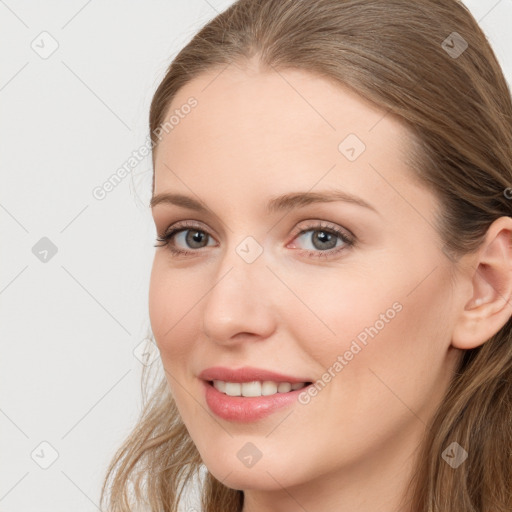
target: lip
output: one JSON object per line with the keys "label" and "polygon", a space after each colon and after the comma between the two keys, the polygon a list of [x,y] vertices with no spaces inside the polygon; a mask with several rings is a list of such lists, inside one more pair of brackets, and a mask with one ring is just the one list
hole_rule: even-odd
{"label": "lip", "polygon": [[269,381],[294,383],[305,382],[311,382],[311,378],[299,378],[278,373],[266,370],[248,366],[236,369],[218,366],[206,369],[199,374],[199,378],[206,381],[219,380],[227,382],[234,382],[239,383],[257,381]]}
{"label": "lip", "polygon": [[225,420],[243,423],[255,422],[268,416],[274,412],[285,407],[290,406],[296,402],[300,394],[310,386],[306,386],[300,389],[284,393],[277,393],[273,395],[256,397],[230,396],[219,391],[208,381],[202,381],[204,386],[206,403],[212,412],[219,417]]}
{"label": "lip", "polygon": [[258,421],[283,408],[291,406],[297,401],[299,394],[306,390],[308,386],[293,391],[266,396],[252,397],[245,397],[241,396],[233,397],[218,391],[213,385],[211,381],[216,380],[241,383],[255,381],[269,381],[294,383],[301,382],[311,382],[311,379],[301,379],[257,368],[247,367],[236,369],[221,367],[212,367],[201,372],[199,376],[203,381],[206,403],[213,413],[224,420],[242,423],[248,423]]}

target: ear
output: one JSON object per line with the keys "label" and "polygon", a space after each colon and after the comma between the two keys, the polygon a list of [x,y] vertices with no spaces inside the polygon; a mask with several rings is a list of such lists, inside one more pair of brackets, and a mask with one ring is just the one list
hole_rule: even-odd
{"label": "ear", "polygon": [[484,241],[479,249],[470,258],[468,278],[472,281],[463,300],[463,308],[455,325],[452,337],[452,346],[461,349],[471,349],[481,345],[487,341],[503,327],[512,314],[512,218],[504,216],[495,220],[489,227]]}

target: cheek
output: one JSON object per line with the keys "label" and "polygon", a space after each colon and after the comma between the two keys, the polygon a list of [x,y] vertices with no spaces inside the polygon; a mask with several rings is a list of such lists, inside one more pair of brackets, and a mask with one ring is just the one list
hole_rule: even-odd
{"label": "cheek", "polygon": [[[371,396],[393,399],[393,395],[384,383],[389,383],[391,388],[417,401],[419,397],[410,390],[411,383],[415,383],[427,396],[436,374],[442,372],[450,339],[450,295],[449,280],[440,268],[426,278],[427,263],[413,268],[401,265],[407,272],[396,273],[376,272],[369,268],[362,272],[347,274],[338,278],[333,275],[323,280],[316,275],[315,279],[301,278],[304,290],[309,290],[308,294],[303,296],[308,307],[303,307],[295,301],[295,312],[291,306],[284,324],[291,326],[291,337],[316,364],[322,381],[333,383],[326,386],[329,390],[323,395],[331,395],[328,400],[343,401],[347,393],[353,397],[365,389],[360,404],[367,402],[368,407],[374,407]],[[400,268],[395,264],[391,268]]]}
{"label": "cheek", "polygon": [[190,353],[193,347],[193,343],[197,336],[198,319],[194,308],[199,305],[201,294],[197,288],[200,283],[194,283],[194,278],[190,272],[170,271],[165,262],[165,257],[156,254],[151,273],[149,292],[149,316],[153,333],[165,366],[171,361],[176,364]]}
{"label": "cheek", "polygon": [[296,295],[289,293],[287,298],[279,303],[280,322],[291,332],[290,337],[325,368],[331,366],[339,356],[352,349],[346,356],[350,359],[357,352],[359,357],[372,340],[381,339],[398,327],[403,309],[403,296],[401,283],[395,279],[387,282],[372,269],[346,272],[342,269],[324,268],[320,273],[317,267],[316,271],[302,272],[292,269],[289,274],[282,277],[293,290],[299,290]]}

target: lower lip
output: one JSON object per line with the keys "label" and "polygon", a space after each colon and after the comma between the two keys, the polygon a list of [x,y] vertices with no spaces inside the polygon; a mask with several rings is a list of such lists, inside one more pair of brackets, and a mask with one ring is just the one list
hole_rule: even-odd
{"label": "lower lip", "polygon": [[306,386],[300,389],[284,393],[277,393],[273,395],[256,397],[230,396],[218,391],[210,382],[204,381],[206,401],[211,411],[222,419],[244,423],[253,422],[268,416],[277,410],[290,405],[297,401],[298,395],[305,390],[309,386]]}

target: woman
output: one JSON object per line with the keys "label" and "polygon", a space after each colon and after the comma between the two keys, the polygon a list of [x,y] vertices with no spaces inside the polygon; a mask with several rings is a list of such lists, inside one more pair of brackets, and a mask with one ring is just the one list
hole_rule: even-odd
{"label": "woman", "polygon": [[150,115],[154,171],[151,206],[158,237],[150,284],[149,313],[164,372],[136,427],[113,459],[103,487],[102,503],[110,487],[109,511],[128,511],[145,502],[152,511],[177,511],[186,485],[205,468],[201,489],[203,511],[311,511],[503,512],[512,510],[512,249],[511,245],[512,113],[511,94],[491,47],[469,11],[460,2],[431,0],[240,0],[207,24],[175,58],[153,98]]}

